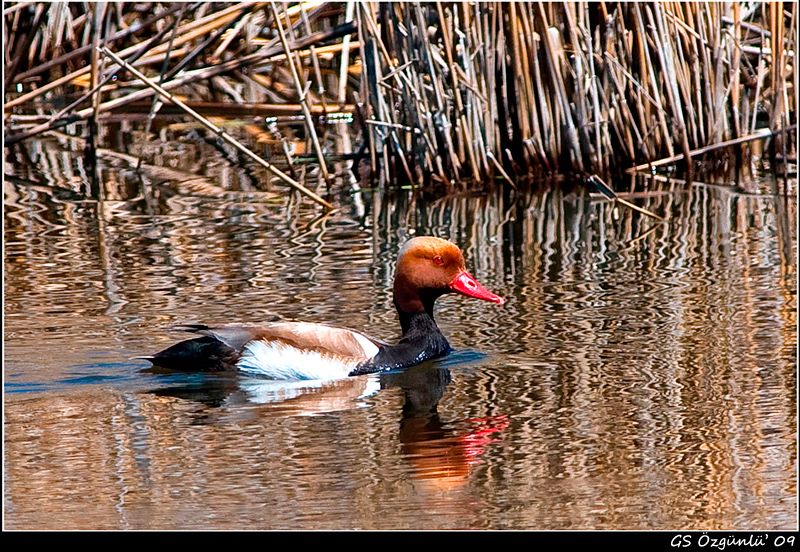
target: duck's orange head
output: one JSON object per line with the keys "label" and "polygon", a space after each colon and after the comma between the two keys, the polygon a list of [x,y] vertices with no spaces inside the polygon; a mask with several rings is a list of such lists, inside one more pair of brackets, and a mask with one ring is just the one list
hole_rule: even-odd
{"label": "duck's orange head", "polygon": [[503,305],[504,299],[486,289],[473,278],[466,269],[463,255],[458,246],[451,242],[440,238],[426,236],[413,238],[403,245],[399,253],[394,288],[395,300],[401,309],[408,312],[421,311],[427,298],[433,300],[444,293],[453,292]]}

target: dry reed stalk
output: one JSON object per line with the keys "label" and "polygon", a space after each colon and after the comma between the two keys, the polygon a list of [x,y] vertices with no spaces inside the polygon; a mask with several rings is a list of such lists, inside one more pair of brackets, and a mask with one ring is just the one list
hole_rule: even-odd
{"label": "dry reed stalk", "polygon": [[[689,152],[689,156],[693,157],[724,148],[737,145],[756,140],[769,138],[776,135],[792,131],[796,129],[798,125],[794,124],[788,127],[775,130],[771,130],[767,128],[760,129],[750,135],[724,141],[693,150]],[[632,173],[644,170],[672,164],[683,159],[684,154],[678,154],[678,155],[639,165],[626,169],[626,172]]]}
{"label": "dry reed stalk", "polygon": [[[343,37],[340,61],[340,68],[338,78],[338,84],[337,101],[340,106],[345,104],[346,100],[346,96],[349,60],[350,44],[351,39],[349,33]],[[354,14],[354,3],[352,0],[347,2],[346,7],[345,20],[345,24],[352,22]]]}
{"label": "dry reed stalk", "polygon": [[[199,113],[212,115],[216,112],[225,117],[259,117],[302,116],[302,108],[300,104],[278,103],[260,103],[244,102],[240,103],[222,102],[211,102],[184,100],[184,103]],[[312,115],[318,117],[340,113],[347,113],[351,114],[355,112],[355,104],[345,104],[335,112],[327,111],[320,105],[311,105]],[[151,102],[132,102],[118,111],[122,113],[147,113]],[[159,110],[159,114],[176,114],[182,112],[166,104]]]}
{"label": "dry reed stalk", "polygon": [[101,47],[100,52],[107,56],[119,65],[123,67],[164,98],[182,109],[189,115],[222,139],[275,175],[282,181],[327,209],[332,210],[333,206],[322,198],[269,163],[243,145],[222,129],[213,124],[207,119],[200,115],[174,96],[130,65],[106,47]]}
{"label": "dry reed stalk", "polygon": [[[92,48],[92,44],[87,44],[76,49],[59,56],[45,63],[37,65],[24,72],[14,75],[13,82],[16,83],[50,70],[55,67],[65,64],[75,58],[91,52]],[[106,38],[106,44],[112,44],[116,41],[121,40],[144,29],[145,29],[186,7],[177,2],[176,4],[165,10],[142,22],[135,23],[112,35]],[[16,7],[26,3],[14,5]]]}
{"label": "dry reed stalk", "polygon": [[[765,5],[762,17],[759,10],[749,10],[746,22],[744,4],[733,5],[666,2],[637,4],[616,3],[540,4],[397,4],[380,9],[380,30],[365,9],[366,35],[374,41],[376,56],[363,68],[367,86],[404,64],[400,76],[418,95],[410,101],[401,85],[370,96],[376,113],[384,113],[396,95],[403,94],[400,124],[423,131],[408,140],[404,156],[430,174],[436,158],[443,160],[448,180],[491,178],[497,170],[486,151],[517,172],[539,167],[604,173],[627,166],[668,159],[689,165],[698,150],[754,133],[758,106],[769,102],[772,131],[791,123],[797,104],[786,85],[790,79],[786,62],[772,63],[772,58],[789,58],[797,42],[784,31],[795,26],[794,9],[784,14],[781,4]],[[424,138],[437,154],[414,154],[413,143]],[[428,105],[429,118],[418,116],[418,106]],[[421,61],[406,65],[415,55]],[[400,31],[407,39],[394,38]]]}
{"label": "dry reed stalk", "polygon": [[[86,119],[96,112],[92,109],[85,109],[72,114],[72,109],[94,94],[96,90],[115,75],[117,71],[113,71],[104,77],[103,81],[80,98],[55,115],[46,123],[6,138],[6,143],[11,144],[73,122]],[[188,83],[208,78],[258,62],[276,50],[268,47],[259,52],[203,69],[192,71],[170,81],[163,83],[163,88],[169,90]],[[168,26],[164,26],[159,33],[138,47],[129,60],[141,65],[162,61],[168,56],[166,52],[148,57],[141,57],[155,45],[172,29]],[[146,88],[98,105],[97,113],[101,113],[152,95],[152,91]],[[349,27],[340,26],[330,31],[318,33],[297,42],[307,44],[311,41],[323,41],[350,31]],[[223,29],[232,24],[237,18],[229,19],[225,18],[219,28],[204,26],[205,30]],[[87,74],[91,70],[88,66],[82,71],[71,73],[72,78],[76,73]],[[236,16],[236,11],[229,8],[223,11],[226,17],[232,13]],[[200,20],[204,22],[215,19],[215,13]],[[180,64],[165,76],[169,76],[184,66]],[[241,9],[245,13],[253,6],[247,5]],[[197,54],[199,50],[195,50],[190,56]],[[130,52],[132,48],[126,48],[125,52]],[[176,50],[172,55],[178,55]]]}
{"label": "dry reed stalk", "polygon": [[309,106],[307,95],[305,90],[301,82],[283,26],[275,4],[272,0],[270,6],[282,45],[286,54],[288,64],[291,72],[292,78],[296,88],[306,121],[306,125],[315,151],[318,158],[320,169],[324,180],[329,182],[330,176],[321,146],[319,142]]}
{"label": "dry reed stalk", "polygon": [[[763,133],[759,126],[774,132],[796,124],[795,63],[796,8],[787,4],[645,2],[640,3],[398,3],[297,4],[276,13],[291,23],[284,37],[243,43],[237,38],[255,36],[267,23],[266,2],[230,5],[196,3],[193,21],[174,25],[168,9],[139,24],[126,4],[109,4],[109,23],[103,35],[125,58],[139,52],[138,67],[170,57],[182,60],[163,76],[163,89],[212,81],[237,100],[241,83],[265,102],[288,102],[307,86],[298,86],[285,62],[294,66],[302,85],[303,71],[311,72],[314,86],[305,99],[325,111],[327,103],[343,103],[350,91],[365,103],[356,117],[362,124],[362,150],[367,144],[374,169],[419,185],[431,178],[445,187],[503,177],[498,164],[510,178],[534,170],[561,170],[605,174],[632,166],[692,159],[698,150]],[[5,67],[14,67],[12,81],[39,76],[44,84],[6,102],[6,114],[29,115],[42,107],[27,102],[86,85],[96,100],[101,92],[109,101],[96,101],[97,113],[151,96],[151,88],[119,91],[138,83],[101,84],[111,72],[76,67],[92,50],[91,11],[79,4],[46,6],[29,2],[4,10]],[[797,156],[794,144],[778,135],[771,139],[773,161]],[[49,122],[55,126],[87,117],[87,110],[73,112],[74,104]],[[747,140],[740,142],[736,162],[746,168],[752,152]],[[213,52],[212,66],[190,70],[205,51]],[[163,40],[134,42],[146,30],[162,32]],[[12,140],[33,130],[31,118]],[[175,42],[171,48],[164,37],[172,30]],[[352,145],[341,139],[341,147],[352,152]],[[256,66],[258,73],[237,70]],[[197,88],[185,90],[197,99]],[[350,80],[360,70],[360,83]],[[328,94],[324,83],[335,82]],[[71,45],[75,52],[60,54]],[[358,43],[349,37],[358,31]]]}
{"label": "dry reed stalk", "polygon": [[[240,10],[259,5],[257,3],[241,3],[218,12],[184,25],[184,27],[178,30],[179,37],[173,42],[176,47],[203,35],[235,18]],[[4,109],[7,111],[14,107],[23,104],[75,79],[90,72],[91,67],[85,67],[52,81],[26,94],[5,103]],[[140,49],[139,45],[133,45],[119,52],[119,56],[126,57]],[[166,52],[166,44],[153,46],[151,54],[160,54]],[[163,37],[169,29],[165,28],[157,36]]]}
{"label": "dry reed stalk", "polygon": [[35,4],[35,2],[19,2],[9,7],[3,9],[3,16],[8,15],[17,12],[21,9],[26,8],[30,6]]}
{"label": "dry reed stalk", "polygon": [[[29,33],[22,38],[17,44],[17,48],[14,50],[14,54],[10,57],[10,63],[5,69],[4,89],[7,89],[13,80],[17,67],[21,61],[26,50],[32,52],[36,48],[31,48],[37,34]],[[35,15],[31,27],[35,28],[38,27],[46,12],[50,9],[50,5],[37,3]]]}
{"label": "dry reed stalk", "polygon": [[[167,50],[164,59],[159,77],[158,83],[162,84],[167,77],[166,75],[177,30],[188,6],[184,6],[177,16],[173,26]],[[151,126],[159,106],[158,95],[153,95],[145,126],[144,133],[145,137],[149,136]],[[140,168],[142,163],[141,155],[136,165],[137,172]],[[100,104],[96,102],[95,109],[95,118]],[[99,93],[96,95],[99,97]]]}
{"label": "dry reed stalk", "polygon": [[[392,95],[386,100],[380,89],[380,85],[385,85],[384,81],[386,77],[376,75],[375,84],[370,90],[371,96],[378,98],[377,117],[385,118],[384,122],[389,123],[387,135],[393,148],[384,148],[383,138],[377,138],[372,141],[384,158],[383,163],[385,167],[390,168],[388,157],[390,149],[395,149],[398,154],[396,158],[403,169],[409,182],[414,182],[402,145],[395,131],[391,126],[394,122],[389,104],[395,104]],[[378,33],[376,25],[369,10],[366,6],[362,6],[361,15],[361,21],[366,21],[368,28],[374,32],[365,36],[369,47],[364,51],[374,63],[376,70],[380,67],[377,52],[380,50],[391,71],[396,68],[393,60],[389,56],[385,46]],[[398,86],[403,87],[399,71],[391,75],[397,82]]]}
{"label": "dry reed stalk", "polygon": [[197,58],[201,53],[205,51],[208,46],[217,40],[227,31],[233,26],[242,21],[250,13],[250,9],[246,8],[241,11],[237,17],[220,26],[216,29],[204,40],[194,48],[191,52],[184,56],[182,60],[171,69],[163,75],[162,82],[171,78],[180,72]]}
{"label": "dry reed stalk", "polygon": [[93,49],[91,59],[91,73],[90,88],[96,90],[93,96],[93,105],[94,111],[92,117],[92,121],[96,121],[97,110],[100,102],[100,91],[97,85],[99,81],[98,70],[99,70],[98,55],[98,49],[101,39],[103,22],[105,13],[105,5],[101,3],[91,6],[92,12],[92,38]]}
{"label": "dry reed stalk", "polygon": [[[323,108],[324,106],[324,95],[326,92],[324,83],[320,67],[320,61],[315,46],[312,44],[309,48],[312,65],[317,85],[317,92],[323,100]],[[307,13],[303,4],[301,2],[301,17],[305,29],[306,35],[312,35],[312,28]]]}
{"label": "dry reed stalk", "polygon": [[[75,121],[83,120],[92,116],[96,118],[99,113],[104,110],[104,104],[100,104],[98,91],[109,81],[114,77],[121,68],[114,71],[109,72],[101,81],[90,87],[89,91],[51,117],[47,122],[19,134],[6,137],[6,144],[12,144]],[[165,26],[161,31],[149,40],[128,58],[128,63],[134,63],[138,61],[142,65],[166,59],[167,53],[148,58],[141,57],[147,52],[170,30]],[[94,98],[92,109],[84,110],[76,114],[67,115],[71,113],[74,108],[90,97]],[[86,72],[92,71],[92,67],[88,67]],[[90,73],[96,78],[95,72]],[[116,102],[115,106],[120,104]]]}
{"label": "dry reed stalk", "polygon": [[[460,146],[461,151],[466,150],[469,157],[469,162],[473,175],[477,181],[480,177],[477,165],[476,156],[474,152],[472,136],[464,112],[464,107],[459,87],[458,76],[453,59],[452,53],[453,45],[449,32],[449,28],[446,23],[441,29],[443,34],[444,48],[447,58],[452,86],[452,94],[455,100],[455,105],[458,115],[459,129],[463,135],[463,141]],[[446,21],[440,1],[435,4],[439,15],[440,21]],[[463,152],[460,156],[460,162],[464,163]]]}
{"label": "dry reed stalk", "polygon": [[[654,32],[652,34],[665,83],[666,96],[673,115],[673,119],[677,124],[677,130],[681,146],[684,152],[684,159],[691,172],[691,157],[689,153],[690,149],[683,115],[684,111],[680,94],[677,88],[678,76],[671,47],[669,36],[665,31],[660,4],[654,3],[655,17],[649,5],[644,7],[651,28]],[[666,131],[664,135],[670,135]]]}

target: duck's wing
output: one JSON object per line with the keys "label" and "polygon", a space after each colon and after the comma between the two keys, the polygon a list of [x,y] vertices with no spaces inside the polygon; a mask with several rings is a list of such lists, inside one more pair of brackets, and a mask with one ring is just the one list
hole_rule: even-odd
{"label": "duck's wing", "polygon": [[259,326],[237,325],[228,325],[212,327],[201,325],[186,325],[178,328],[216,339],[237,352],[243,352],[252,342],[257,341],[267,344],[278,344],[302,351],[312,352],[362,361],[373,357],[385,343],[360,332],[354,330],[315,323],[295,322],[278,322]]}

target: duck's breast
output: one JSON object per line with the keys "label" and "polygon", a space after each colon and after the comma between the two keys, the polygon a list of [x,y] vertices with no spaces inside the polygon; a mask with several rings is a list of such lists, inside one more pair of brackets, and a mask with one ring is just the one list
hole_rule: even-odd
{"label": "duck's breast", "polygon": [[252,330],[252,338],[243,345],[237,366],[238,370],[249,375],[285,380],[330,380],[344,378],[360,363],[374,357],[379,352],[379,342],[356,331],[319,324],[286,322],[272,324]]}

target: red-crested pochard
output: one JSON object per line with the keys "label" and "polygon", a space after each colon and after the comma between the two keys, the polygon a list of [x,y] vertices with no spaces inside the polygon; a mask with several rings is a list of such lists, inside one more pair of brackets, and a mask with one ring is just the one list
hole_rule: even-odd
{"label": "red-crested pochard", "polygon": [[399,252],[393,290],[394,301],[402,329],[402,337],[396,345],[390,345],[359,332],[317,323],[291,322],[270,323],[260,326],[230,325],[215,327],[188,325],[180,328],[203,336],[179,343],[151,357],[140,357],[164,368],[186,371],[236,371],[249,375],[285,380],[329,380],[411,366],[447,354],[451,349],[433,318],[434,301],[443,294],[453,292],[503,305],[504,300],[480,285],[466,270],[462,252],[455,244],[443,239],[432,237],[417,237],[408,241]]}

